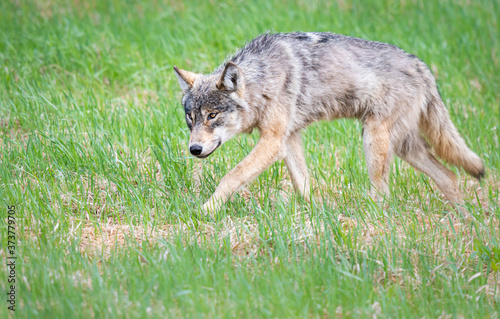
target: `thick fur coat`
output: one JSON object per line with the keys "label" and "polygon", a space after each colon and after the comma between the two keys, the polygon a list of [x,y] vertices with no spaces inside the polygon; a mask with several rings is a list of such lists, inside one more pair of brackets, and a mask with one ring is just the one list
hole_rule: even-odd
{"label": "thick fur coat", "polygon": [[460,204],[461,198],[455,174],[440,163],[430,151],[431,146],[437,155],[449,163],[461,167],[472,176],[480,178],[485,174],[482,160],[469,149],[451,121],[447,110],[439,94],[434,77],[426,64],[416,57],[393,45],[334,34],[314,32],[310,33],[264,34],[250,42],[209,75],[197,74],[173,67],[184,94],[182,100],[188,125],[191,131],[190,150],[194,156],[205,158],[226,141],[238,134],[258,129],[261,135],[260,140],[250,154],[224,177],[213,195],[202,208],[209,213],[216,210],[230,195],[255,178],[277,160],[284,159],[296,189],[308,198],[310,185],[299,132],[314,121],[342,118],[357,118],[363,123],[363,145],[374,198],[380,200],[389,194],[388,179],[390,164],[395,154],[420,171],[430,176],[451,202]]}

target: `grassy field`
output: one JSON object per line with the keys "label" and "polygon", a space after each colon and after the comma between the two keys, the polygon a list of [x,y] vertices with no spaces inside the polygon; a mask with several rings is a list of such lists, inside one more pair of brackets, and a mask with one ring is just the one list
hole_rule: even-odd
{"label": "grassy field", "polygon": [[[0,2],[0,153],[1,251],[4,264],[11,255],[8,246],[8,206],[15,205],[16,312],[8,311],[9,269],[0,267],[0,317],[92,318],[183,317],[315,317],[498,318],[500,310],[500,194],[500,107],[500,5],[498,1],[351,1],[323,2],[312,0],[292,3],[265,0],[228,2],[202,1],[133,2],[129,1],[4,0]],[[201,163],[187,152],[188,131],[180,101],[180,91],[172,69],[173,64],[197,72],[210,72],[243,43],[266,31],[328,31],[395,44],[420,57],[433,71],[452,118],[468,144],[487,164],[487,177],[481,184],[454,168],[460,175],[462,192],[472,219],[466,220],[447,214],[452,210],[430,179],[396,159],[389,182],[392,196],[387,206],[380,208],[368,198],[369,181],[361,145],[361,125],[350,120],[314,124],[302,134],[316,199],[310,204],[295,195],[283,163],[277,163],[225,205],[214,223],[199,219],[199,207],[211,194],[222,177],[248,153],[259,137],[255,134],[235,138]]]}

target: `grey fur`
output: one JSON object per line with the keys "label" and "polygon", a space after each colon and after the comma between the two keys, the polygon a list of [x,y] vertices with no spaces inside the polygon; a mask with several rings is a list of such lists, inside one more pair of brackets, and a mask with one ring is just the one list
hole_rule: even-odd
{"label": "grey fur", "polygon": [[[205,157],[221,144],[236,134],[258,128],[262,134],[281,136],[273,139],[277,153],[269,158],[270,163],[284,157],[288,167],[295,167],[296,171],[292,175],[309,180],[303,168],[303,154],[298,154],[301,147],[300,130],[315,121],[342,118],[356,118],[362,121],[364,146],[371,180],[378,194],[388,194],[387,177],[392,155],[396,154],[434,179],[446,179],[436,183],[452,202],[461,202],[453,173],[440,164],[429,152],[429,147],[424,137],[430,142],[438,155],[448,162],[462,167],[473,176],[479,178],[484,175],[484,166],[480,158],[468,148],[451,121],[439,94],[434,78],[426,64],[416,57],[393,45],[334,34],[310,32],[312,33],[263,34],[251,41],[209,75],[197,75],[193,78],[191,73],[176,68],[176,73],[185,94],[182,101],[186,112],[193,114],[195,119],[192,127],[191,143],[201,143],[206,150],[200,157]],[[214,194],[212,201],[223,200],[247,182],[263,169],[257,169],[255,173]],[[212,112],[218,112],[218,121],[209,120],[206,115]],[[300,188],[308,185],[294,179],[294,185]],[[294,140],[294,147],[288,149],[286,145],[288,139]],[[237,181],[236,168],[230,174]],[[297,160],[286,157],[293,153]],[[267,163],[261,164],[264,169],[271,164]],[[252,165],[249,158],[247,165]]]}

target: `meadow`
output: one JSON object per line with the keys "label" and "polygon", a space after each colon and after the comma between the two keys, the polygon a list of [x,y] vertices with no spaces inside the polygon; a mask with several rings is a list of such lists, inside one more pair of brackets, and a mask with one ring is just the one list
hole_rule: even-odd
{"label": "meadow", "polygon": [[[0,318],[137,318],[141,317],[276,318],[310,317],[315,318],[498,318],[500,310],[500,140],[500,2],[487,0],[399,1],[239,1],[7,0],[0,2],[0,151],[1,255],[5,265],[10,254],[8,208],[15,205],[15,313],[8,309],[9,268],[0,266]],[[392,194],[387,205],[379,206],[367,195],[370,186],[362,148],[360,122],[350,120],[317,123],[304,130],[303,139],[315,198],[310,204],[295,194],[283,162],[277,163],[235,196],[221,210],[214,221],[203,220],[199,210],[225,174],[247,154],[259,138],[255,133],[230,140],[205,161],[192,158],[187,149],[189,134],[180,100],[181,93],[172,69],[174,65],[196,72],[209,73],[246,41],[268,30],[275,32],[302,31],[327,31],[395,44],[422,59],[432,69],[452,119],[471,149],[484,159],[488,176],[480,183],[456,168],[469,219],[459,217],[430,179],[396,158],[391,168],[390,189]]]}

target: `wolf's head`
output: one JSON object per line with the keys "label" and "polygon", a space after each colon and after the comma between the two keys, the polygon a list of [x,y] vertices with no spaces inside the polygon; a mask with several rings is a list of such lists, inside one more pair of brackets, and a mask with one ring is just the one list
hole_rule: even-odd
{"label": "wolf's head", "polygon": [[197,74],[174,67],[175,72],[184,95],[181,101],[185,111],[186,122],[191,132],[189,147],[190,152],[199,158],[205,158],[215,151],[222,144],[244,130],[242,113],[249,107],[242,97],[245,88],[243,74],[236,64],[227,61],[222,73],[218,72],[208,75]]}

